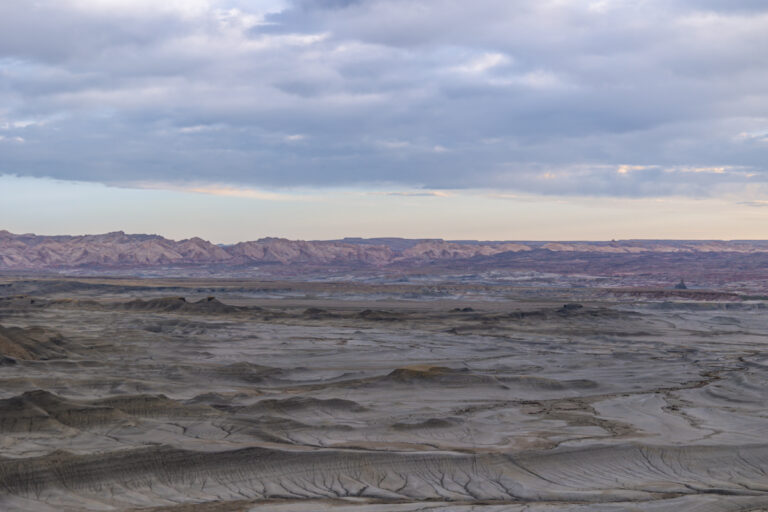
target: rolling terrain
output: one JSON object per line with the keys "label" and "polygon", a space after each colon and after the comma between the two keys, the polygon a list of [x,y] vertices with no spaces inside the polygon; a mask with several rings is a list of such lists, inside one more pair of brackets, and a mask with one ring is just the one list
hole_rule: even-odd
{"label": "rolling terrain", "polygon": [[261,281],[237,279],[34,278],[0,277],[0,509],[11,512],[104,510],[172,512],[337,510],[386,511],[440,510],[445,511],[759,511],[768,508],[767,379],[765,302],[742,293],[708,290],[630,289],[444,282],[396,283]]}

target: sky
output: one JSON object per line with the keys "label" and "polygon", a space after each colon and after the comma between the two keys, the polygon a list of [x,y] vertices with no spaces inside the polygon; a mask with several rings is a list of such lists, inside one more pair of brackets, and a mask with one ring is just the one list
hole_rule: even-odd
{"label": "sky", "polygon": [[78,234],[123,230],[231,242],[268,236],[313,239],[365,236],[443,237],[451,239],[556,240],[630,238],[768,238],[768,3],[758,0],[224,0],[3,0],[0,4],[0,229],[45,234]]}

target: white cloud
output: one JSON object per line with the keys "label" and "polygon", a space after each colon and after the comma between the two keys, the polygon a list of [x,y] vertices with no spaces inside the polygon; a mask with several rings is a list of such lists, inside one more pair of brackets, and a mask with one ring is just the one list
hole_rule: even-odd
{"label": "white cloud", "polygon": [[483,73],[493,68],[510,62],[510,59],[506,56],[500,53],[486,53],[469,61],[464,64],[450,68],[454,71],[462,73],[477,74]]}
{"label": "white cloud", "polygon": [[641,171],[647,169],[647,166],[639,165],[621,165],[617,168],[616,172],[621,175],[626,175],[632,172],[637,171]]}
{"label": "white cloud", "polygon": [[148,181],[143,182],[138,182],[124,183],[123,186],[148,190],[164,190],[198,194],[269,201],[302,201],[315,200],[318,198],[309,194],[296,194],[275,192],[249,187],[232,185],[204,183],[190,184],[182,184]]}
{"label": "white cloud", "polygon": [[26,142],[24,138],[17,136],[6,136],[0,135],[0,143],[16,143],[20,144]]}

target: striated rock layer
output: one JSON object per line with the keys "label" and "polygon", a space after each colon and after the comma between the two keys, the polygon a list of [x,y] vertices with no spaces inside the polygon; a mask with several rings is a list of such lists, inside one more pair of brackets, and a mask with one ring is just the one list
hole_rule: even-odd
{"label": "striated rock layer", "polygon": [[31,271],[66,269],[133,269],[176,266],[194,266],[208,268],[242,268],[260,264],[290,266],[297,268],[369,268],[424,269],[437,264],[440,269],[465,269],[469,263],[475,269],[505,268],[565,273],[658,273],[660,269],[690,272],[692,263],[710,272],[735,271],[762,272],[768,262],[768,241],[674,241],[634,240],[607,242],[492,242],[396,239],[347,239],[331,241],[294,241],[278,238],[266,238],[221,247],[199,238],[175,241],[156,235],[129,235],[122,232],[81,236],[55,236],[19,235],[0,230],[0,270]]}

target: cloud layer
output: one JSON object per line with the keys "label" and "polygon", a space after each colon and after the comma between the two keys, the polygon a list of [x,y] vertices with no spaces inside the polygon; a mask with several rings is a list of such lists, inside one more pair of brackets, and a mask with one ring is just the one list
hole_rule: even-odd
{"label": "cloud layer", "polygon": [[213,0],[175,0],[159,4],[145,0],[12,0],[0,3],[0,173],[127,185],[142,183],[204,183],[251,187],[390,186],[433,189],[482,188],[543,194],[629,196],[763,194],[768,181],[768,8],[763,1],[667,0],[600,0],[567,2],[559,0],[311,0],[260,2]]}

